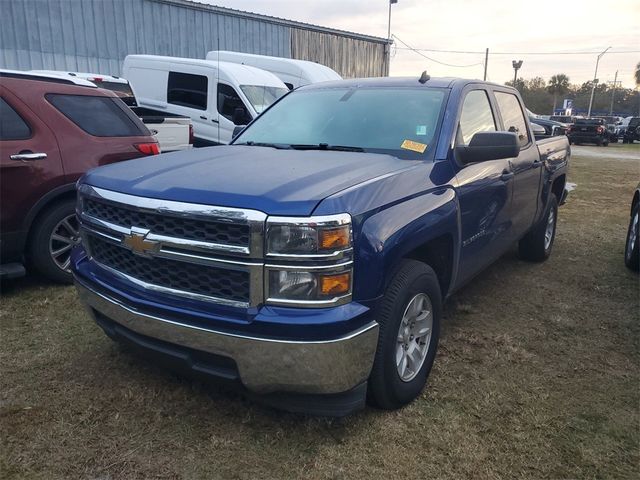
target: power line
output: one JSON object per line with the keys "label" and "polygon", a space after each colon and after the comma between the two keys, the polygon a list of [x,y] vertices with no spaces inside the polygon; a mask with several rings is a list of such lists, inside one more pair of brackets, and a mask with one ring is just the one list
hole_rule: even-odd
{"label": "power line", "polygon": [[[407,50],[411,50],[432,62],[451,67],[462,68],[472,67],[480,65],[484,65],[484,63],[482,62],[472,64],[464,65],[458,65],[446,63],[429,57],[418,50],[413,48],[394,34],[392,37],[397,40],[405,46]],[[401,47],[395,47],[398,48],[403,48]]]}
{"label": "power line", "polygon": [[[490,52],[490,55],[596,55],[601,52],[596,51],[563,51],[559,52]],[[469,51],[451,50],[416,48],[408,46],[406,47],[395,47],[400,50],[410,50],[418,53],[425,52],[464,54],[484,54],[484,51]],[[618,51],[610,51],[606,54],[617,54],[640,53],[640,50],[622,50]],[[395,35],[391,35],[405,45],[408,45]]]}

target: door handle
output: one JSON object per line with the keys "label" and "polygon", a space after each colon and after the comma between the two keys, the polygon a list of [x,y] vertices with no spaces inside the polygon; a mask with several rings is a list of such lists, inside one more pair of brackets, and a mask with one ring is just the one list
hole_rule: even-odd
{"label": "door handle", "polygon": [[198,118],[205,120],[208,118],[206,116],[202,116],[202,115]]}
{"label": "door handle", "polygon": [[218,122],[219,124],[219,121],[215,119],[212,119],[212,122],[217,124]]}
{"label": "door handle", "polygon": [[513,178],[515,174],[511,171],[504,169],[500,177],[501,180],[506,182],[507,181]]}
{"label": "door handle", "polygon": [[542,161],[537,160],[532,163],[532,168],[538,168],[542,165]]}
{"label": "door handle", "polygon": [[22,161],[29,161],[42,160],[47,158],[47,153],[34,153],[29,151],[25,151],[10,156],[11,160]]}

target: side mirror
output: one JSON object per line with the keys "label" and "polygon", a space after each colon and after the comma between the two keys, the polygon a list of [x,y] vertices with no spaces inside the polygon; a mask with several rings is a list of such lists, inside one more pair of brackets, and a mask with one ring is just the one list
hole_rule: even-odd
{"label": "side mirror", "polygon": [[509,132],[479,132],[474,135],[468,145],[463,145],[455,147],[456,158],[462,163],[466,164],[492,160],[518,157],[520,150],[517,134]]}
{"label": "side mirror", "polygon": [[232,135],[232,139],[235,139],[246,127],[246,125],[238,125],[234,127]]}
{"label": "side mirror", "polygon": [[245,109],[241,107],[236,107],[234,110],[232,117],[232,122],[236,125],[241,125],[245,123],[245,119],[246,115]]}

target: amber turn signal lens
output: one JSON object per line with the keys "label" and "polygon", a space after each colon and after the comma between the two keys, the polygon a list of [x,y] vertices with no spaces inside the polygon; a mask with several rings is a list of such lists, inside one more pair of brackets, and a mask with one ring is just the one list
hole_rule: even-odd
{"label": "amber turn signal lens", "polygon": [[350,289],[351,277],[351,273],[341,273],[343,274],[331,275],[323,275],[320,279],[320,291],[322,295],[338,295],[348,293]]}
{"label": "amber turn signal lens", "polygon": [[321,249],[340,249],[348,247],[350,244],[350,227],[346,225],[342,227],[332,229],[320,230],[319,235],[319,245]]}

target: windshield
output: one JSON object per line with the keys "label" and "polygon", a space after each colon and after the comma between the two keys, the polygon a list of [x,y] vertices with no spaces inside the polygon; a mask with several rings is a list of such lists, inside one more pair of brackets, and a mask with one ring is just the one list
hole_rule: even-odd
{"label": "windshield", "polygon": [[261,116],[242,133],[234,143],[239,144],[276,144],[280,146],[334,146],[353,147],[369,151],[392,154],[402,158],[415,158],[424,153],[434,137],[445,96],[445,90],[433,88],[359,88],[345,87],[341,88],[311,89],[293,91]]}
{"label": "windshield", "polygon": [[283,95],[290,91],[286,88],[257,85],[241,85],[240,87],[243,92],[257,113],[259,114]]}

